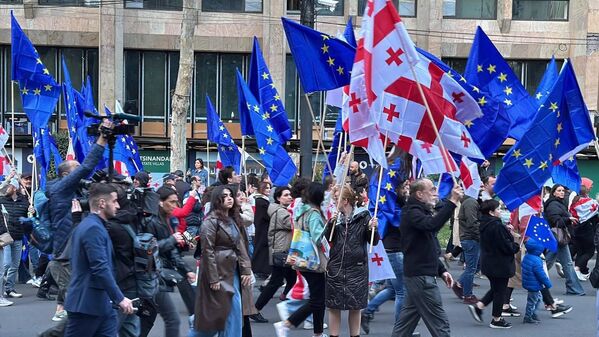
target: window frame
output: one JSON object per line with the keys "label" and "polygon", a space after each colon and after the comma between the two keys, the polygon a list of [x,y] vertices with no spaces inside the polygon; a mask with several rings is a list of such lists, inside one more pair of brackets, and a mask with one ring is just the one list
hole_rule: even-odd
{"label": "window frame", "polygon": [[[393,3],[397,10],[399,14],[402,18],[417,18],[418,14],[418,0],[412,0],[414,3],[414,15],[406,15],[401,13],[400,11],[399,4],[401,0],[396,0],[398,4]],[[361,1],[367,2],[367,0],[358,0],[358,16],[363,16],[363,10],[364,10],[363,6],[359,6]]]}
{"label": "window frame", "polygon": [[512,5],[512,20],[515,21],[528,21],[551,22],[569,22],[570,14],[570,10],[571,0],[544,0],[544,1],[567,2],[566,11],[566,18],[564,19],[549,19],[551,18],[545,19],[520,18],[515,18],[516,12],[516,2],[520,1],[529,2],[534,2],[534,0],[513,0]]}
{"label": "window frame", "polygon": [[[495,2],[494,11],[494,16],[490,18],[474,17],[458,17],[457,15],[451,16],[446,16],[442,10],[443,18],[444,19],[467,20],[495,20],[497,19],[498,9],[498,0],[491,0]],[[465,1],[463,0],[455,0],[456,6],[456,14],[457,12],[458,2]],[[445,3],[445,0],[441,1]],[[480,0],[481,2],[485,0]]]}
{"label": "window frame", "polygon": [[205,2],[203,0],[202,3],[201,10],[202,12],[211,13],[234,13],[255,14],[260,14],[264,13],[264,1],[260,0],[261,2],[261,7],[260,11],[249,11],[245,10],[247,0],[242,0],[243,2],[243,6],[244,10],[239,10],[241,11],[235,10],[205,10],[204,7]]}

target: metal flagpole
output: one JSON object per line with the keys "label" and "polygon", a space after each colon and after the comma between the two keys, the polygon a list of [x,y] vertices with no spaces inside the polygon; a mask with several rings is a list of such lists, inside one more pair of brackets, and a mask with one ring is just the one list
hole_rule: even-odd
{"label": "metal flagpole", "polygon": [[[338,209],[341,199],[343,187],[345,186],[345,182],[347,177],[347,173],[349,168],[349,164],[351,161],[351,156],[353,155],[354,147],[356,147],[352,144],[348,153],[346,157],[346,162],[348,163],[347,167],[342,171],[343,175],[339,191],[337,202],[337,209]],[[333,226],[330,234],[329,241],[333,241],[332,240],[334,233],[335,226]],[[338,211],[338,216],[336,222],[335,220],[335,224],[338,223],[341,215]]]}
{"label": "metal flagpole", "polygon": [[249,197],[249,185],[247,173],[247,165],[246,160],[244,157],[245,152],[246,154],[245,147],[245,137],[246,136],[242,135],[242,168],[245,182],[246,186],[246,196]]}
{"label": "metal flagpole", "polygon": [[12,158],[14,158],[15,148],[15,124],[14,126],[15,120],[14,99],[14,89],[15,81],[11,81],[11,142],[12,154]]}
{"label": "metal flagpole", "polygon": [[210,142],[207,138],[206,143],[206,162],[207,164],[205,168],[204,166],[204,170],[207,166],[208,175],[207,176],[207,185],[209,185],[204,187],[206,188],[206,187],[210,186],[210,161],[209,150]]}

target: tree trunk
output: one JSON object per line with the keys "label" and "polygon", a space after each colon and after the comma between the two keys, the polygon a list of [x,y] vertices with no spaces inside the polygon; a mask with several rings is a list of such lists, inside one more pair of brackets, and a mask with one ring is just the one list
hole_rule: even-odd
{"label": "tree trunk", "polygon": [[192,91],[192,87],[194,63],[194,59],[193,38],[197,21],[196,0],[183,0],[183,18],[181,26],[180,47],[180,60],[177,80],[175,90],[172,99],[172,121],[171,144],[171,172],[178,170],[186,171],[186,125],[187,115],[190,110],[190,98]]}

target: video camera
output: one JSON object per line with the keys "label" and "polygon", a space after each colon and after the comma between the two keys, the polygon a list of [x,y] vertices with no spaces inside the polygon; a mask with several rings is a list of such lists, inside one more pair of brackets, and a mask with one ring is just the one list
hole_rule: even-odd
{"label": "video camera", "polygon": [[99,123],[95,123],[87,127],[88,135],[93,136],[97,136],[101,134],[108,139],[117,135],[128,135],[134,132],[134,128],[141,119],[139,116],[123,113],[116,113],[109,116],[101,116],[85,110],[84,115],[87,117],[102,121],[104,119],[109,119],[113,121],[115,125],[113,129],[106,128]]}

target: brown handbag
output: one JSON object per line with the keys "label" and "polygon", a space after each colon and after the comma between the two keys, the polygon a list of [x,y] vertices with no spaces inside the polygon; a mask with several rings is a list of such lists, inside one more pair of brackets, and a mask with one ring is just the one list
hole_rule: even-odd
{"label": "brown handbag", "polygon": [[556,227],[551,229],[557,241],[559,246],[561,247],[565,246],[569,244],[571,240],[571,236],[568,229],[559,227]]}
{"label": "brown handbag", "polygon": [[14,241],[11,235],[10,235],[6,220],[6,219],[3,215],[3,221],[7,231],[4,233],[0,235],[0,248],[2,248],[9,245],[13,243]]}

